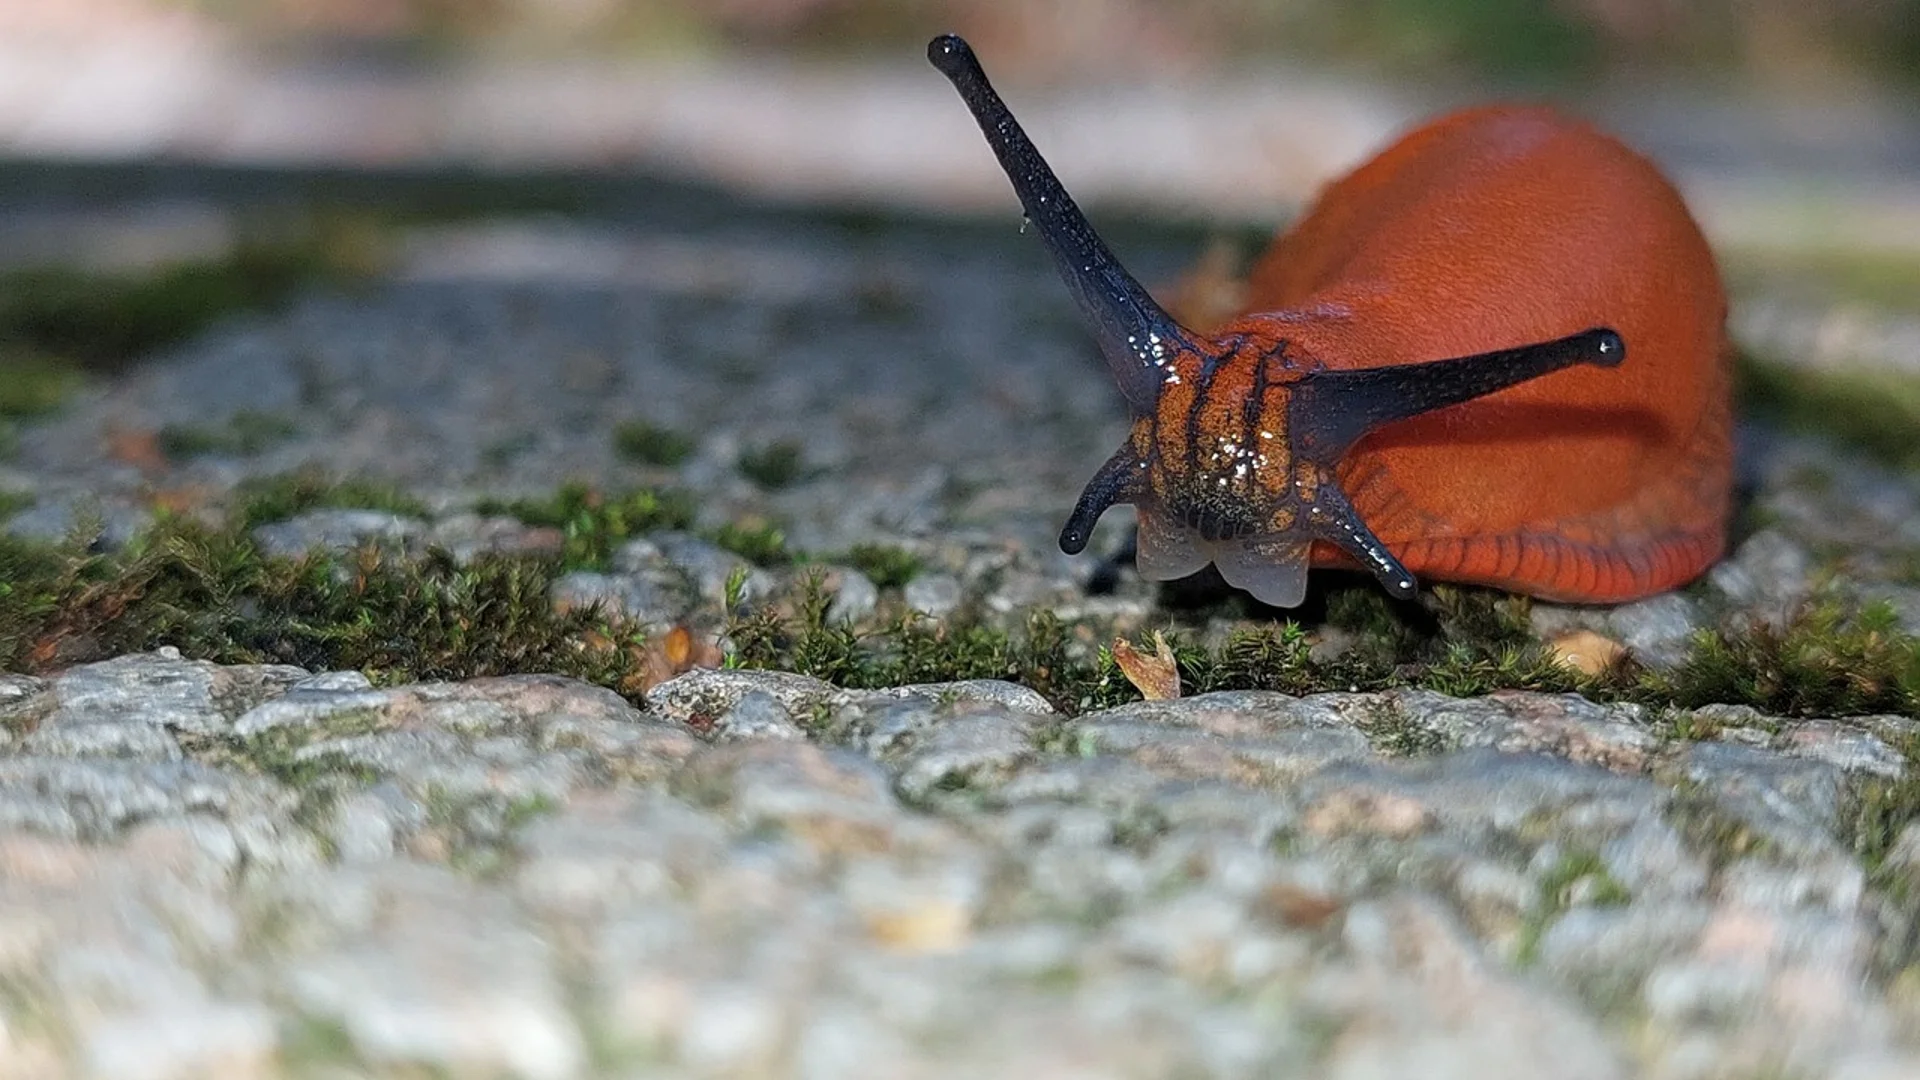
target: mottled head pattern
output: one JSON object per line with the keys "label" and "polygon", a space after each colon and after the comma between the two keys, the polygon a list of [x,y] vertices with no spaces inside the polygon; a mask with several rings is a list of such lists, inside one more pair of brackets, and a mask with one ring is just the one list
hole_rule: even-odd
{"label": "mottled head pattern", "polygon": [[1359,370],[1322,369],[1290,354],[1279,320],[1262,329],[1257,319],[1244,320],[1212,339],[1180,327],[1114,259],[991,86],[968,44],[947,34],[929,43],[929,59],[955,84],[1005,170],[1097,342],[1135,418],[1128,441],[1089,481],[1062,532],[1059,545],[1070,554],[1083,550],[1100,515],[1115,503],[1131,503],[1139,510],[1138,565],[1143,576],[1160,581],[1183,577],[1213,563],[1229,583],[1272,605],[1293,606],[1304,597],[1311,545],[1319,540],[1342,548],[1397,597],[1413,596],[1414,578],[1368,528],[1337,483],[1334,468],[1352,443],[1377,426],[1478,397],[1577,363],[1616,365],[1625,357],[1624,341],[1610,329],[1597,328],[1556,341],[1419,364]]}

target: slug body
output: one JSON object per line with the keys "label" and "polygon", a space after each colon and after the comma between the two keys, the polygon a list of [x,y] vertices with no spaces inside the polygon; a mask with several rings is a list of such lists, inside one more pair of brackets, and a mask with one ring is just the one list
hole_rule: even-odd
{"label": "slug body", "polygon": [[1398,597],[1415,594],[1415,575],[1501,587],[1561,601],[1613,602],[1655,593],[1694,578],[1722,553],[1731,479],[1730,395],[1724,293],[1708,247],[1677,194],[1652,165],[1607,135],[1543,109],[1491,108],[1458,112],[1422,126],[1328,189],[1309,213],[1272,245],[1250,274],[1247,312],[1204,334],[1178,325],[1117,265],[994,93],[962,40],[936,38],[928,52],[973,109],[1095,335],[1134,417],[1128,441],[1089,483],[1060,538],[1063,550],[1080,551],[1105,508],[1126,501],[1139,510],[1138,568],[1149,579],[1181,578],[1213,562],[1228,582],[1278,606],[1299,603],[1310,566],[1361,566]]}

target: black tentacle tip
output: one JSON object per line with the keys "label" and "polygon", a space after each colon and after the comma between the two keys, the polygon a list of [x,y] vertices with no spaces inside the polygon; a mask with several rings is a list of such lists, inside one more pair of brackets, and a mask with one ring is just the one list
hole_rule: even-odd
{"label": "black tentacle tip", "polygon": [[1095,527],[1106,506],[1102,505],[1097,508],[1083,504],[1077,507],[1061,531],[1058,542],[1061,550],[1067,555],[1078,555],[1087,547]]}
{"label": "black tentacle tip", "polygon": [[957,34],[948,33],[937,36],[930,41],[927,50],[929,61],[939,70],[950,78],[957,78],[964,73],[978,69],[978,62],[969,44]]}
{"label": "black tentacle tip", "polygon": [[1602,367],[1616,367],[1623,362],[1626,356],[1626,344],[1620,333],[1610,328],[1602,327],[1588,331],[1581,336],[1587,340],[1582,342],[1590,358],[1589,362]]}

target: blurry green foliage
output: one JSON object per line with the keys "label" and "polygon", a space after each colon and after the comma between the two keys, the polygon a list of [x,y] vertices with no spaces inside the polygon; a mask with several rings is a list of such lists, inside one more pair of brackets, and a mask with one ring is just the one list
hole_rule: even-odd
{"label": "blurry green foliage", "polygon": [[244,28],[282,38],[304,34],[382,38],[392,45],[447,49],[484,43],[550,51],[623,49],[684,54],[739,46],[843,54],[853,51],[910,55],[933,33],[948,28],[992,40],[999,63],[1060,74],[1135,69],[1144,63],[1205,64],[1252,56],[1289,56],[1403,72],[1415,70],[1529,78],[1675,66],[1740,70],[1772,77],[1853,63],[1909,80],[1920,67],[1920,5],[1911,0],[1336,0],[1194,0],[1176,5],[1137,0],[1072,5],[1036,0],[609,0],[591,4],[510,3],[505,0],[385,0],[375,21],[362,6],[199,0],[197,5]]}

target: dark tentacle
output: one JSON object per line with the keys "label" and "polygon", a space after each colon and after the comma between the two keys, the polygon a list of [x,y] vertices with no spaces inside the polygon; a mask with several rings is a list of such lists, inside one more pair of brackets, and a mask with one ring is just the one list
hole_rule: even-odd
{"label": "dark tentacle", "polygon": [[969,45],[955,34],[937,37],[928,45],[929,60],[955,85],[996,155],[1100,347],[1122,393],[1137,416],[1153,412],[1168,365],[1180,351],[1193,348],[1193,337],[1176,323],[1115,259],[993,88]]}
{"label": "dark tentacle", "polygon": [[1129,447],[1124,447],[1103,465],[1085,487],[1059,537],[1059,546],[1066,554],[1078,554],[1084,550],[1101,515],[1112,505],[1134,501],[1138,496],[1141,470],[1138,458]]}
{"label": "dark tentacle", "polygon": [[1305,377],[1292,387],[1289,408],[1289,432],[1296,455],[1330,465],[1369,430],[1387,423],[1468,401],[1578,364],[1615,367],[1625,358],[1625,343],[1616,331],[1597,328],[1552,341],[1451,359],[1357,370],[1320,370]]}

